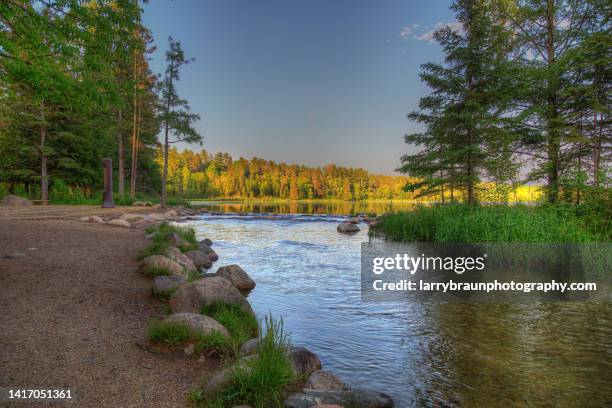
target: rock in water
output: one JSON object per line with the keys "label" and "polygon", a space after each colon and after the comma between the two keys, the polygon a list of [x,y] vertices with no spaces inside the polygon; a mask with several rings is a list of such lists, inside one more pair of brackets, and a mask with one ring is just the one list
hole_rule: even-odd
{"label": "rock in water", "polygon": [[356,217],[350,217],[344,221],[345,223],[358,224],[361,222],[360,218]]}
{"label": "rock in water", "polygon": [[337,226],[337,231],[341,233],[355,233],[361,230],[359,228],[356,224],[348,223],[344,222],[346,223],[342,223]]}
{"label": "rock in water", "polygon": [[199,313],[203,306],[219,303],[239,306],[252,313],[250,305],[243,295],[226,279],[219,277],[209,277],[211,278],[202,279],[189,283],[181,287],[169,300],[169,305],[174,312],[184,312]]}
{"label": "rock in water", "polygon": [[205,241],[201,241],[198,245],[198,249],[206,254],[212,262],[216,262],[219,258],[216,252],[208,245],[203,242]]}
{"label": "rock in water", "polygon": [[172,275],[168,276],[155,276],[153,284],[153,293],[157,296],[167,294],[174,289],[178,289],[183,284],[187,283],[187,279],[185,277],[178,275]]}
{"label": "rock in water", "polygon": [[206,335],[216,331],[228,338],[230,335],[229,331],[221,324],[211,317],[196,313],[175,313],[164,320],[165,322],[176,323],[181,323],[186,325],[193,329],[198,331]]}
{"label": "rock in water", "polygon": [[201,241],[201,243],[202,243],[210,247],[211,246],[213,245],[213,241],[211,239],[207,238],[206,238]]}
{"label": "rock in water", "polygon": [[186,276],[187,274],[183,267],[174,261],[169,258],[162,255],[153,255],[144,259],[141,264],[141,269],[144,273],[154,269],[164,269],[168,270],[171,274],[176,275]]}
{"label": "rock in water", "polygon": [[20,197],[13,195],[8,195],[3,198],[2,203],[3,206],[31,206],[33,203],[29,200],[25,198]]}
{"label": "rock in water", "polygon": [[239,266],[234,264],[230,265],[221,267],[217,270],[216,275],[226,279],[230,281],[241,293],[247,294],[257,285],[244,270]]}
{"label": "rock in water", "polygon": [[312,373],[303,388],[305,389],[322,390],[344,390],[348,389],[347,385],[342,382],[338,377],[331,373],[321,370],[319,370]]}
{"label": "rock in water", "polygon": [[188,251],[184,253],[194,264],[197,268],[201,268],[208,269],[212,267],[212,262],[208,256],[203,252],[199,250],[191,250],[193,251]]}
{"label": "rock in water", "polygon": [[307,349],[303,347],[293,347],[289,353],[289,360],[293,370],[296,376],[309,375],[316,371],[321,369],[321,363],[317,355],[313,353]]}
{"label": "rock in water", "polygon": [[319,404],[334,404],[359,408],[394,408],[394,401],[386,394],[364,389],[351,389],[349,390],[335,390],[331,391],[309,390],[304,390],[303,392],[292,395],[284,403],[286,408],[310,408]]}
{"label": "rock in water", "polygon": [[198,270],[196,266],[189,257],[184,254],[177,248],[171,245],[165,252],[166,256],[180,265],[184,268],[187,273],[192,271],[196,271]]}

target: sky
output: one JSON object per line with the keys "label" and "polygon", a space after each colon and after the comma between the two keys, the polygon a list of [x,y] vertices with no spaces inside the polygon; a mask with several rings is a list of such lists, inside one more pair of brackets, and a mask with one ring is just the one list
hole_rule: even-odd
{"label": "sky", "polygon": [[203,146],[181,144],[178,148],[205,149],[210,152],[225,151],[236,157],[257,158],[319,167],[331,163],[351,167],[360,167],[377,174],[395,174],[402,155],[416,150],[403,142],[403,135],[421,129],[420,125],[409,122],[405,115],[418,107],[419,98],[427,94],[427,87],[419,81],[420,64],[430,61],[442,61],[441,48],[431,40],[434,28],[454,21],[448,0],[199,0],[154,0],[144,6],[144,23],[153,33],[157,49],[151,60],[151,69],[159,74],[164,71],[168,35],[180,41],[186,56],[196,58],[194,63],[184,67],[177,88],[180,96],[188,100],[193,111],[202,117],[195,127],[205,137]]}

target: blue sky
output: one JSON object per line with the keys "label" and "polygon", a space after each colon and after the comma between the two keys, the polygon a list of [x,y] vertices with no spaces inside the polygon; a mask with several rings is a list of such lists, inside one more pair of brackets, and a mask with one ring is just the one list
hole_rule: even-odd
{"label": "blue sky", "polygon": [[[144,6],[144,22],[152,31],[158,48],[151,62],[153,72],[163,72],[168,35],[181,42],[186,55],[196,59],[195,63],[184,68],[178,91],[202,117],[197,127],[204,137],[204,148],[210,152],[226,151],[237,157],[258,157],[282,162],[321,166],[329,163],[364,168],[375,173],[393,174],[401,155],[411,150],[403,141],[402,135],[420,128],[406,119],[406,114],[418,106],[419,97],[428,92],[418,77],[420,63],[442,60],[440,48],[429,40],[436,25],[454,21],[448,1],[348,0],[269,1],[265,0],[155,0]],[[200,146],[182,145],[196,150]]]}

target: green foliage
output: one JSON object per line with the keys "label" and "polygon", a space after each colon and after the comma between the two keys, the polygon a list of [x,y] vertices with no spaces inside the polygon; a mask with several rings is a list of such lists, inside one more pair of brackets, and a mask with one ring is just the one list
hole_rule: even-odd
{"label": "green foliage", "polygon": [[486,242],[537,242],[568,243],[591,242],[605,239],[605,235],[590,231],[584,220],[577,216],[574,208],[540,206],[540,207],[514,206],[482,206],[449,205],[443,206],[419,207],[413,211],[393,213],[383,216],[379,224],[371,230],[372,234],[382,233],[386,238],[397,241],[422,242],[475,243]]}
{"label": "green foliage", "polygon": [[254,357],[234,366],[232,373],[232,380],[229,386],[216,395],[212,396],[207,396],[202,393],[192,393],[192,397],[198,401],[200,407],[205,408],[225,407],[243,404],[248,404],[256,408],[279,408],[283,406],[283,390],[295,379],[287,356],[290,346],[290,341],[284,330],[282,321],[274,321],[269,315],[266,319],[266,332],[262,339],[257,353]]}
{"label": "green foliage", "polygon": [[168,301],[172,296],[178,289],[177,287],[174,287],[167,290],[157,294],[157,298],[163,301]]}
{"label": "green foliage", "polygon": [[[142,260],[147,257],[153,255],[164,255],[171,244],[169,238],[171,234],[176,234],[186,242],[178,248],[184,252],[191,250],[196,249],[198,244],[194,229],[176,226],[172,225],[166,221],[165,221],[156,226],[150,226],[145,229],[146,234],[153,234],[153,242],[139,253],[137,259]],[[195,279],[194,275],[191,279]]]}
{"label": "green foliage", "polygon": [[202,307],[201,313],[211,317],[227,328],[231,336],[231,344],[235,355],[242,344],[248,340],[259,335],[259,326],[256,317],[251,313],[236,305],[231,305],[220,303],[217,303]]}
{"label": "green foliage", "polygon": [[154,320],[149,323],[147,334],[147,338],[150,342],[164,345],[169,347],[173,347],[190,343],[195,345],[195,353],[199,354],[201,351],[215,349],[222,350],[227,348],[227,339],[222,333],[216,332],[212,332],[208,334],[204,334],[182,323],[177,323]]}
{"label": "green foliage", "polygon": [[168,276],[172,275],[171,270],[170,272],[167,268],[161,267],[146,267],[148,268],[144,268],[143,272],[148,276],[152,277],[161,276]]}
{"label": "green foliage", "polygon": [[137,257],[137,260],[141,261],[146,258],[153,255],[163,255],[170,246],[169,242],[161,240],[154,240],[151,244],[140,251]]}

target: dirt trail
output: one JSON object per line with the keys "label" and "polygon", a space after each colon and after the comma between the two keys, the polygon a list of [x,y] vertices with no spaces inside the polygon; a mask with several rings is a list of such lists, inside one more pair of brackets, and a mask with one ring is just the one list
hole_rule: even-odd
{"label": "dirt trail", "polygon": [[[68,220],[12,220],[5,217],[0,224],[0,387],[50,388],[55,387],[71,388],[75,398],[71,404],[57,404],[78,407],[185,407],[186,395],[214,368],[215,361],[199,363],[194,359],[171,359],[145,351],[136,344],[144,338],[147,322],[152,316],[161,315],[161,304],[151,297],[151,281],[138,273],[135,256],[147,243],[141,231]],[[12,403],[0,402],[0,407],[25,406],[29,407],[48,406],[41,402]],[[10,258],[4,256],[16,253],[26,254]]]}

